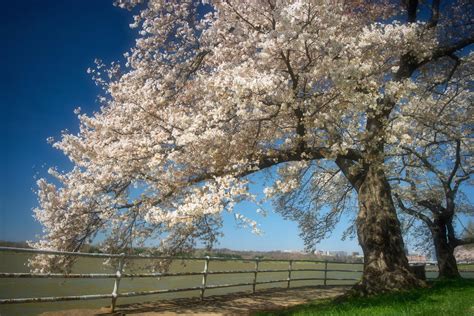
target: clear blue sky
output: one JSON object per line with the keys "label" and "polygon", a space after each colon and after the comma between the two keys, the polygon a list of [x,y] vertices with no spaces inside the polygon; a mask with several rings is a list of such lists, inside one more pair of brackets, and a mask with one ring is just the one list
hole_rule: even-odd
{"label": "clear blue sky", "polygon": [[[41,226],[32,218],[32,210],[37,204],[35,193],[35,177],[44,176],[48,167],[57,165],[61,170],[70,168],[67,158],[47,144],[46,139],[51,136],[57,138],[64,129],[74,132],[78,130],[78,121],[72,110],[80,105],[84,113],[91,113],[99,108],[95,98],[99,92],[86,72],[87,68],[92,66],[96,57],[108,62],[119,59],[134,43],[135,32],[127,27],[132,21],[131,13],[112,6],[112,0],[65,1],[61,0],[33,0],[29,1],[9,1],[2,6],[1,14],[2,26],[0,30],[2,42],[0,53],[2,68],[0,79],[1,120],[0,155],[0,239],[17,241],[31,239],[41,232]],[[248,230],[237,228],[232,216],[226,214],[224,232],[225,236],[218,247],[237,249],[269,250],[302,249],[304,245],[298,235],[296,224],[283,220],[270,210],[268,217],[259,219],[264,236],[255,236]],[[332,250],[360,251],[356,241],[340,241],[341,233],[347,223],[342,223],[329,240],[323,241],[319,249]],[[243,211],[255,219],[253,208]]]}

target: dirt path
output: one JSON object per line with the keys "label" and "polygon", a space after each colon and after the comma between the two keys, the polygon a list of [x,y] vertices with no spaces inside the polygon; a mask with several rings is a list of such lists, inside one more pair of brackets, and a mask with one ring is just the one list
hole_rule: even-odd
{"label": "dirt path", "polygon": [[284,289],[277,289],[257,291],[257,294],[241,293],[236,293],[227,295],[208,297],[202,302],[197,298],[190,298],[171,300],[130,304],[118,306],[115,313],[111,313],[108,309],[69,310],[58,312],[49,312],[41,314],[41,316],[75,316],[98,315],[134,315],[138,316],[165,315],[249,315],[256,311],[267,310],[275,310],[308,302],[317,299],[330,298],[343,294],[349,287],[312,287],[296,288],[288,290]]}

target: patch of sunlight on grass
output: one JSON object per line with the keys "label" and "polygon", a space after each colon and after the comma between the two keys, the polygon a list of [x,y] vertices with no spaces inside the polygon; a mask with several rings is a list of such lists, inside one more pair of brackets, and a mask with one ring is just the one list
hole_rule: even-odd
{"label": "patch of sunlight on grass", "polygon": [[434,281],[430,283],[431,287],[427,289],[421,289],[404,292],[382,295],[366,298],[349,298],[342,300],[321,300],[276,312],[262,312],[255,314],[260,316],[267,315],[294,315],[303,316],[307,315],[336,316],[346,315],[357,316],[369,316],[373,315],[394,316],[428,316],[443,315],[470,316],[474,315],[474,280],[462,279],[458,280],[448,280]]}

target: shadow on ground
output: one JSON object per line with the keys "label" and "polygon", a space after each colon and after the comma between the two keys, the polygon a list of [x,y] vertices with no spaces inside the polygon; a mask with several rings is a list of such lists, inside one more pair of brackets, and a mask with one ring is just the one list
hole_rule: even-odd
{"label": "shadow on ground", "polygon": [[198,298],[186,298],[171,300],[163,300],[152,302],[126,304],[117,306],[116,310],[113,314],[106,308],[95,310],[68,310],[57,312],[49,312],[41,314],[41,316],[67,316],[106,315],[133,315],[137,316],[152,315],[249,315],[256,311],[269,310],[277,310],[319,299],[332,298],[343,294],[349,287],[333,286],[331,287],[305,287],[288,289],[274,289],[257,291],[257,294],[247,293],[234,293],[225,295],[208,297],[202,301]]}

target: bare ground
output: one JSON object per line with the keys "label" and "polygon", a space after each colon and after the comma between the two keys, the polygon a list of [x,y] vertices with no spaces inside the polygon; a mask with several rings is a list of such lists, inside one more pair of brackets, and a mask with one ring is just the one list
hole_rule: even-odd
{"label": "bare ground", "polygon": [[198,298],[184,298],[180,299],[118,305],[115,312],[111,313],[109,308],[93,309],[84,309],[68,310],[56,312],[47,312],[40,315],[43,316],[78,316],[101,315],[133,315],[137,316],[172,315],[250,315],[256,311],[269,310],[277,310],[296,305],[303,304],[316,299],[332,298],[344,294],[350,287],[332,286],[334,287],[305,287],[301,288],[261,290],[255,294],[247,293],[236,293],[219,296],[206,297],[203,302]]}

